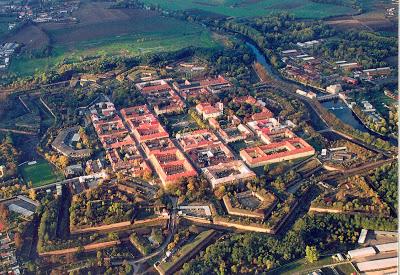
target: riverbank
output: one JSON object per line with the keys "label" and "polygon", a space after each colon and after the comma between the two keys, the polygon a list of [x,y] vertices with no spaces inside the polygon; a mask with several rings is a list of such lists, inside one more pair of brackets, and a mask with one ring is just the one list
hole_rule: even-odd
{"label": "riverbank", "polygon": [[[336,109],[335,107],[327,108],[330,111],[337,117],[343,121],[344,120],[352,127],[363,132],[366,132],[385,141],[387,141],[396,146],[398,145],[398,140],[392,137],[384,135],[370,128],[360,117],[354,110],[351,105],[347,101],[345,98],[341,97],[337,100],[328,101],[322,104],[324,107],[331,102],[336,102],[338,103],[343,102],[344,105],[342,109],[340,107]],[[350,113],[353,119],[350,121],[349,116],[344,114],[348,110],[350,110]]]}
{"label": "riverbank", "polygon": [[[280,86],[285,83],[288,84],[282,87],[290,90],[297,87],[310,89],[311,88],[314,92],[321,93],[321,91],[311,87],[304,86],[304,85],[285,78],[268,62],[265,56],[256,44],[248,38],[244,37],[240,34],[245,43],[252,51],[256,58],[256,62],[264,66],[266,72],[270,74],[271,77],[275,79],[276,83],[273,84]],[[343,112],[345,117],[339,115],[335,112],[328,110],[328,112],[332,113],[336,117],[343,123],[350,126],[355,129],[363,133],[366,133],[370,135],[375,138],[378,138],[384,141],[388,142],[392,145],[397,147],[397,140],[389,137],[383,136],[373,131],[366,127],[358,117],[353,115],[353,110],[350,111],[351,116],[348,114],[346,114],[346,110]],[[330,126],[325,119],[313,108],[312,104],[309,104],[309,107],[318,115],[313,117],[317,117],[326,125]],[[312,126],[317,128],[319,128],[318,124],[322,124],[315,121],[311,120]],[[332,101],[328,101],[321,104],[323,108],[328,109],[325,105],[329,102],[335,102],[333,99]],[[287,85],[291,85],[291,87],[287,86]],[[307,100],[302,102],[308,102]],[[347,105],[343,105],[347,107]]]}

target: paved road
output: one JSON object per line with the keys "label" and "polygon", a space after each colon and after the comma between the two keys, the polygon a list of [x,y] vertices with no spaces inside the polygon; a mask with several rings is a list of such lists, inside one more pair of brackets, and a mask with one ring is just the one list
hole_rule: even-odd
{"label": "paved road", "polygon": [[44,185],[32,188],[32,189],[37,190],[44,189],[56,186],[57,184],[61,184],[61,185],[69,183],[78,182],[79,182],[79,177],[74,177],[76,178],[67,179],[60,181]]}

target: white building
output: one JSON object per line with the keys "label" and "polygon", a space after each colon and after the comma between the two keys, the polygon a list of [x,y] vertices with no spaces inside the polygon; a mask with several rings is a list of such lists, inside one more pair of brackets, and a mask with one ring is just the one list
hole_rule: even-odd
{"label": "white building", "polygon": [[[360,272],[364,272],[378,270],[382,270],[391,268],[398,267],[398,257],[392,257],[394,258],[390,258],[375,260],[358,263],[356,265]],[[382,274],[386,274],[384,273],[382,272]]]}
{"label": "white building", "polygon": [[315,99],[317,97],[316,93],[312,92],[308,92],[306,95],[307,97],[311,99]]}
{"label": "white building", "polygon": [[298,89],[297,88],[296,93],[303,96],[307,96],[307,92],[306,92],[302,90]]}
{"label": "white building", "polygon": [[386,252],[394,251],[398,251],[398,242],[391,242],[393,243],[389,243],[377,245],[375,246],[379,253]]}
{"label": "white building", "polygon": [[4,177],[5,173],[5,167],[6,166],[2,165],[0,167],[0,178]]}
{"label": "white building", "polygon": [[365,243],[366,238],[368,233],[368,230],[366,229],[362,229],[358,240],[358,243],[361,244]]}
{"label": "white building", "polygon": [[336,94],[342,91],[342,86],[339,84],[334,84],[336,85],[331,85],[327,87],[326,86],[326,91],[331,94]]}
{"label": "white building", "polygon": [[348,254],[349,258],[353,259],[356,258],[371,256],[375,255],[376,253],[375,249],[372,247],[364,247],[366,248],[362,248],[348,251]]}

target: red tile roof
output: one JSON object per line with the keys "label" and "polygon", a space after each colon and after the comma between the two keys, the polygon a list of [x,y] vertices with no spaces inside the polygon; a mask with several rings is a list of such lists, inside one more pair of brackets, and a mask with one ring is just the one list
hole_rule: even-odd
{"label": "red tile roof", "polygon": [[124,119],[127,120],[127,119],[140,117],[151,113],[148,108],[147,105],[139,105],[141,106],[137,106],[121,109],[121,113]]}
{"label": "red tile roof", "polygon": [[201,113],[208,114],[220,113],[221,111],[217,106],[213,106],[209,103],[198,103],[200,104],[196,105],[196,109]]}
{"label": "red tile roof", "polygon": [[[251,166],[277,159],[283,158],[289,156],[293,156],[307,152],[311,153],[315,152],[314,148],[302,139],[297,137],[288,139],[281,142],[277,142],[265,145],[250,148],[242,149],[240,152],[241,157]],[[284,147],[285,151],[272,152],[275,150],[283,149]],[[264,152],[269,150],[271,150],[271,154],[266,154],[268,153]]]}
{"label": "red tile roof", "polygon": [[151,155],[150,158],[157,173],[161,180],[164,185],[177,182],[179,180],[184,177],[196,176],[198,174],[188,161],[181,151],[176,148],[165,150],[166,151],[157,152]]}
{"label": "red tile roof", "polygon": [[168,84],[160,84],[162,85],[147,86],[142,88],[141,91],[145,93],[157,92],[171,90],[171,86]]}
{"label": "red tile roof", "polygon": [[149,124],[143,124],[139,126],[132,129],[134,135],[139,142],[143,142],[143,141],[162,138],[169,137],[169,135],[161,125],[161,124],[157,122],[153,122]]}
{"label": "red tile roof", "polygon": [[200,86],[205,86],[218,85],[229,84],[229,80],[228,82],[223,76],[219,75],[217,78],[213,78],[201,80],[198,82],[200,82]]}
{"label": "red tile roof", "polygon": [[201,129],[199,130],[198,130],[179,135],[177,135],[177,138],[179,142],[184,150],[184,151],[195,148],[206,147],[219,141],[215,134],[205,129]]}

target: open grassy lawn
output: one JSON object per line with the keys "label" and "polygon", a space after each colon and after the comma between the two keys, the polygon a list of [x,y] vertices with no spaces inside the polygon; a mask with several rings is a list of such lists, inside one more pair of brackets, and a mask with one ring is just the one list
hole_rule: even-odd
{"label": "open grassy lawn", "polygon": [[20,172],[22,176],[26,183],[31,182],[33,187],[36,187],[52,183],[57,181],[63,179],[62,174],[54,169],[45,159],[37,160],[37,163],[32,165],[25,164],[20,167]]}
{"label": "open grassy lawn", "polygon": [[174,51],[191,46],[209,48],[222,46],[213,38],[212,33],[203,27],[176,19],[162,16],[158,12],[132,9],[111,9],[104,3],[90,3],[83,6],[76,14],[79,23],[73,24],[64,24],[48,23],[39,25],[41,30],[45,33],[51,42],[52,52],[50,56],[42,58],[32,58],[28,55],[21,55],[13,59],[10,66],[11,71],[20,75],[30,75],[36,72],[47,70],[58,64],[78,62],[83,59],[89,57],[112,56],[134,56],[149,53]]}
{"label": "open grassy lawn", "polygon": [[262,16],[267,15],[273,12],[289,12],[299,18],[309,18],[318,19],[333,16],[353,14],[357,11],[349,7],[330,4],[318,3],[307,0],[260,0],[256,1],[252,0],[179,0],[170,1],[162,0],[143,0],[144,3],[158,5],[162,8],[172,10],[188,10],[214,13],[226,16],[243,17]]}

